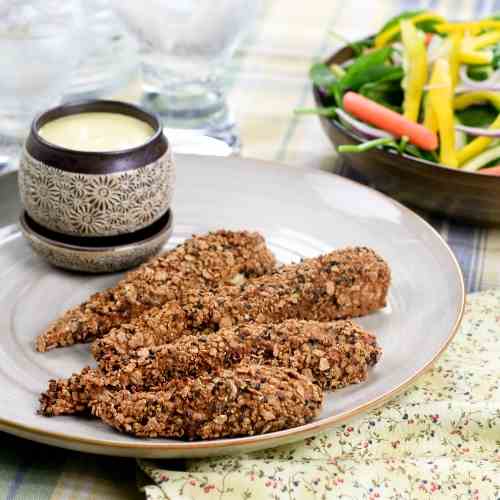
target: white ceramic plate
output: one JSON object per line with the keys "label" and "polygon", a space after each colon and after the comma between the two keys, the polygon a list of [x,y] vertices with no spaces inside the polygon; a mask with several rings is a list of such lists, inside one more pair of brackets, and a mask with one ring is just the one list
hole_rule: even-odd
{"label": "white ceramic plate", "polygon": [[86,345],[55,350],[42,354],[34,351],[34,339],[49,323],[67,308],[80,302],[93,292],[111,285],[119,279],[120,275],[92,277],[72,274],[51,268],[33,254],[18,232],[6,231],[0,244],[0,398],[0,429],[47,444],[103,454],[148,457],[194,457],[254,450],[284,444],[310,436],[350,417],[382,403],[407,386],[433,362],[445,348],[457,330],[463,312],[464,288],[459,267],[448,246],[428,224],[412,212],[379,193],[340,177],[317,171],[288,168],[279,165],[235,158],[225,159],[195,156],[178,156],[178,186],[175,202],[176,224],[170,246],[193,234],[217,228],[249,228],[261,231],[278,258],[286,263],[348,245],[364,245],[372,247],[388,261],[393,273],[389,304],[384,310],[360,320],[362,325],[376,332],[385,354],[365,383],[329,394],[323,412],[317,420],[307,425],[261,436],[198,442],[186,442],[166,439],[144,440],[120,434],[96,420],[71,417],[46,418],[36,415],[38,394],[45,389],[48,378],[67,376],[93,361]]}

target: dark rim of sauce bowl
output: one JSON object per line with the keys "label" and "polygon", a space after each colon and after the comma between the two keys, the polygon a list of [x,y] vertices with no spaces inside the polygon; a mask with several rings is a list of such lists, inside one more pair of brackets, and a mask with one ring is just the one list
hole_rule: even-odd
{"label": "dark rim of sauce bowl", "polygon": [[[169,147],[168,141],[163,132],[162,124],[159,117],[154,113],[150,112],[139,106],[125,102],[109,100],[80,100],[66,103],[38,114],[33,120],[26,146],[28,153],[36,159],[50,166],[66,171],[85,174],[104,174],[122,172],[142,167],[155,161],[166,153]],[[126,115],[140,120],[149,124],[154,129],[154,134],[144,143],[134,147],[125,149],[104,151],[81,151],[63,147],[48,141],[41,137],[39,133],[40,128],[47,123],[56,119],[80,113],[90,113],[93,112],[105,112]]]}

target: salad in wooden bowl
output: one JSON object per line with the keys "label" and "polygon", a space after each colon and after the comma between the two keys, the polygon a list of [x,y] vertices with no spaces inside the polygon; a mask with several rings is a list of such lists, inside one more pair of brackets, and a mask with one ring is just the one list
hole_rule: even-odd
{"label": "salad in wooden bowl", "polygon": [[380,189],[410,204],[454,217],[490,224],[500,223],[500,181],[494,177],[500,176],[500,17],[467,22],[451,22],[430,11],[404,12],[386,23],[377,34],[346,46],[326,61],[314,64],[310,71],[317,108],[297,110],[297,113],[314,113],[320,115],[323,126],[339,151],[348,157],[353,167],[361,171]]}

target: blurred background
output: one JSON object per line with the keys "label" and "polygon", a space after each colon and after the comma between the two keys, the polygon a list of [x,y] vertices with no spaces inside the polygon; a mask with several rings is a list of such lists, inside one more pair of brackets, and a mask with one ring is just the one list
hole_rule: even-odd
{"label": "blurred background", "polygon": [[[452,19],[466,19],[486,16],[500,8],[500,2],[493,0],[393,0],[311,1],[306,8],[299,0],[220,0],[215,3],[208,0],[69,0],[63,3],[52,0],[2,0],[0,4],[0,69],[3,75],[0,81],[0,168],[15,168],[20,148],[34,114],[59,102],[90,98],[115,98],[139,103],[160,114],[175,148],[181,152],[197,152],[222,155],[238,153],[256,157],[286,159],[282,144],[293,134],[299,139],[293,151],[285,153],[289,162],[311,162],[310,141],[317,143],[317,158],[325,158],[326,149],[331,149],[316,123],[308,120],[290,125],[290,115],[294,108],[311,102],[308,70],[312,62],[325,56],[347,40],[354,40],[373,31],[386,19],[402,10],[427,8],[435,10]],[[301,152],[301,142],[308,145],[307,155]],[[273,124],[262,128],[263,121]]]}

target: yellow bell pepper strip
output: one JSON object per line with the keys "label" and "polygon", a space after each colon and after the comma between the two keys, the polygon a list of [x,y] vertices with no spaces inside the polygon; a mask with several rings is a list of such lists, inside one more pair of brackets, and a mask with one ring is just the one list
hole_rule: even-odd
{"label": "yellow bell pepper strip", "polygon": [[[460,149],[457,153],[457,159],[460,166],[472,158],[478,155],[487,149],[495,138],[489,137],[484,137],[478,137],[470,142],[464,147]],[[500,129],[500,113],[497,117],[489,127],[489,129]]]}
{"label": "yellow bell pepper strip", "polygon": [[480,35],[475,37],[470,37],[472,44],[472,48],[476,49],[480,49],[497,43],[500,39],[500,29],[495,31],[491,31]]}
{"label": "yellow bell pepper strip", "polygon": [[462,42],[460,52],[460,61],[467,64],[489,64],[493,58],[493,53],[489,50],[479,50],[497,43],[500,39],[500,30],[496,31],[491,31],[478,36],[465,36]]}
{"label": "yellow bell pepper strip", "polygon": [[436,30],[441,33],[446,34],[444,33],[463,32],[461,33],[467,32],[471,34],[476,34],[482,31],[492,29],[496,30],[500,30],[500,20],[487,19],[481,21],[461,22],[451,23],[447,22],[441,23],[436,26]]}
{"label": "yellow bell pepper strip", "polygon": [[426,83],[428,75],[427,66],[427,53],[424,40],[411,20],[403,20],[400,24],[403,44],[404,48],[405,68],[405,88],[403,106],[404,116],[412,121],[417,122],[423,93],[423,88]]}
{"label": "yellow bell pepper strip", "polygon": [[435,133],[438,131],[438,127],[437,118],[435,113],[432,107],[431,102],[429,95],[427,95],[425,100],[424,109],[424,121],[423,125],[430,130]]}
{"label": "yellow bell pepper strip", "polygon": [[[399,23],[378,34],[375,39],[374,44],[375,48],[380,48],[387,45],[399,34],[401,30],[400,23]],[[441,16],[433,12],[428,11],[416,15],[411,18],[406,19],[414,24],[425,21],[436,21],[440,23],[446,23],[445,19]]]}
{"label": "yellow bell pepper strip", "polygon": [[[462,33],[456,32],[449,35],[445,44],[447,44],[446,50],[448,54],[448,58],[450,69],[450,73],[452,81],[452,88],[453,92],[459,78],[460,58],[460,49],[462,37]],[[437,133],[438,125],[436,114],[431,104],[431,100],[429,95],[427,95],[425,100],[424,109],[424,126]],[[456,141],[456,134],[455,132],[455,143]]]}
{"label": "yellow bell pepper strip", "polygon": [[[465,171],[474,172],[484,167],[491,162],[497,159],[500,155],[500,146],[496,146],[485,151],[471,160],[465,163],[462,168]],[[498,168],[497,166],[492,168]]]}
{"label": "yellow bell pepper strip", "polygon": [[459,80],[459,73],[461,61],[461,53],[462,33],[453,33],[448,37],[450,41],[450,46],[449,59],[450,69],[452,80],[453,87],[454,89]]}
{"label": "yellow bell pepper strip", "polygon": [[456,167],[458,165],[455,148],[455,138],[453,105],[453,89],[449,62],[444,58],[438,58],[434,65],[430,83],[430,88],[429,92],[430,104],[436,116],[440,140],[440,162],[445,165],[452,167]]}
{"label": "yellow bell pepper strip", "polygon": [[475,65],[479,65],[490,64],[493,59],[493,53],[490,51],[480,51],[470,50],[462,48],[460,52],[460,61],[465,64]]}
{"label": "yellow bell pepper strip", "polygon": [[453,105],[455,110],[461,110],[466,108],[472,105],[481,104],[485,102],[489,102],[500,112],[500,92],[486,91],[471,91],[459,95],[454,98]]}

